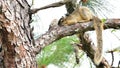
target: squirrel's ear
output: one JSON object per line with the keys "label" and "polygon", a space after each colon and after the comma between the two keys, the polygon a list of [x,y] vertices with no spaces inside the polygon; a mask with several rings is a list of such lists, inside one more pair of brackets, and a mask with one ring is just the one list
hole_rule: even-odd
{"label": "squirrel's ear", "polygon": [[59,27],[60,25],[61,27],[64,20],[64,17],[62,16],[63,17],[59,19],[58,23]]}

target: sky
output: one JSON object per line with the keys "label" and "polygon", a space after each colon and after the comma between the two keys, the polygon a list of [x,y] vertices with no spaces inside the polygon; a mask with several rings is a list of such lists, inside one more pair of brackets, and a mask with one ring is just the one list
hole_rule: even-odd
{"label": "sky", "polygon": [[[34,36],[37,36],[44,33],[48,30],[49,26],[49,24],[53,21],[51,20],[58,19],[58,20],[67,13],[66,12],[65,6],[60,6],[62,7],[51,8],[43,10],[41,10],[36,14],[33,15],[33,19],[36,20],[33,22],[36,22],[32,24],[35,28],[34,27],[34,32],[36,35]],[[119,46],[118,44],[120,44],[120,40],[117,40],[115,38],[110,32],[111,31],[105,30],[104,33],[105,37],[104,38],[106,42],[104,42],[104,46],[107,45],[111,45],[108,47],[109,46],[104,47],[104,51],[106,51],[106,49],[109,50],[111,49],[111,51],[113,47],[115,47]],[[120,0],[109,0],[107,1],[114,5],[113,13],[107,18],[120,18]],[[34,0],[34,4],[33,8],[37,8],[50,4],[61,0]],[[117,61],[116,60],[114,64],[115,66],[118,62],[119,56],[115,57],[115,61],[116,59]],[[111,59],[110,55],[111,56],[110,54],[105,55],[107,54],[104,55],[109,57],[105,57],[111,62],[111,60],[109,59]],[[28,3],[32,3],[29,1],[33,1],[31,0],[27,0],[30,2]],[[94,35],[91,37],[95,38]],[[120,32],[116,32],[119,34],[120,34]],[[111,40],[114,38],[115,40]],[[94,39],[93,39],[94,41],[96,40]],[[116,41],[117,41],[119,42],[117,43]],[[120,37],[119,35],[118,37]],[[109,43],[108,41],[109,39]],[[84,68],[84,65],[83,66]]]}

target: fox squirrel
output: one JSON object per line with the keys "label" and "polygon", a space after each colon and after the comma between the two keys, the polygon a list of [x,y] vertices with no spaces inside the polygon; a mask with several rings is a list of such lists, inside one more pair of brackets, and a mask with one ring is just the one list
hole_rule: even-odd
{"label": "fox squirrel", "polygon": [[58,25],[61,26],[71,25],[77,23],[81,23],[88,22],[92,20],[93,20],[95,31],[96,29],[97,41],[97,46],[96,51],[94,57],[94,63],[97,65],[99,65],[102,60],[103,56],[102,58],[102,45],[103,47],[102,35],[103,25],[101,24],[103,24],[101,20],[97,17],[95,17],[92,13],[89,8],[82,6],[76,9],[69,15],[64,18],[63,16],[60,20],[59,19]]}

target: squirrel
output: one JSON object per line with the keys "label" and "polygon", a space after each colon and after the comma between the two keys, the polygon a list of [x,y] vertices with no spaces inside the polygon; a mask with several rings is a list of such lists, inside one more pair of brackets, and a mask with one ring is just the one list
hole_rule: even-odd
{"label": "squirrel", "polygon": [[58,25],[62,26],[63,25],[70,25],[80,22],[78,23],[88,22],[92,20],[93,19],[93,15],[91,11],[86,7],[82,6],[82,7],[76,9],[70,14],[65,18],[63,17],[59,20]]}
{"label": "squirrel", "polygon": [[101,62],[103,57],[102,56],[102,45],[103,47],[102,35],[103,25],[101,24],[103,24],[101,20],[97,17],[95,17],[91,11],[90,10],[90,9],[84,6],[82,6],[76,9],[69,15],[64,18],[64,17],[61,18],[58,23],[59,26],[64,26],[71,25],[77,23],[82,23],[86,22],[93,21],[93,24],[96,31],[97,39],[97,46],[94,56],[94,60],[95,66],[96,64],[98,66]]}

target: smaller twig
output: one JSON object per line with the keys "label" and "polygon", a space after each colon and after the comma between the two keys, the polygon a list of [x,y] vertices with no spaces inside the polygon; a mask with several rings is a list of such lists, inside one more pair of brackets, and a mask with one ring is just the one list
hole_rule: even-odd
{"label": "smaller twig", "polygon": [[118,63],[118,68],[120,68],[120,60]]}
{"label": "smaller twig", "polygon": [[105,52],[107,53],[111,53],[112,59],[111,68],[113,66],[114,58],[114,51],[112,50],[110,51]]}
{"label": "smaller twig", "polygon": [[113,51],[111,51],[112,59],[111,67],[112,66],[113,66],[114,59],[114,55]]}
{"label": "smaller twig", "polygon": [[72,44],[74,48],[75,57],[77,65],[78,63],[79,65],[79,62],[78,51],[79,50],[77,45],[76,44]]}
{"label": "smaller twig", "polygon": [[77,65],[78,63],[79,65],[79,60],[78,53],[79,55],[79,50],[82,50],[83,46],[84,45],[77,43],[73,43],[75,44],[72,44],[74,48],[75,56]]}
{"label": "smaller twig", "polygon": [[69,0],[67,1],[61,1],[54,3],[50,4],[40,8],[32,9],[30,10],[30,14],[34,14],[38,12],[40,10],[46,9],[49,8],[58,7],[63,5],[67,3],[68,1],[69,3]]}

